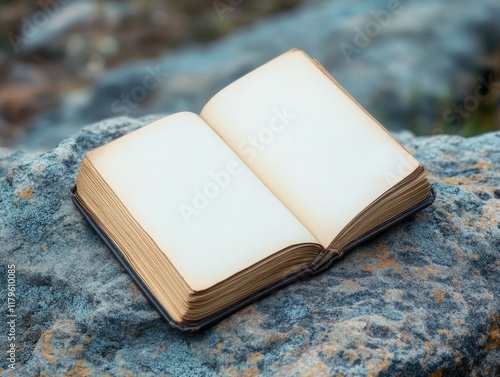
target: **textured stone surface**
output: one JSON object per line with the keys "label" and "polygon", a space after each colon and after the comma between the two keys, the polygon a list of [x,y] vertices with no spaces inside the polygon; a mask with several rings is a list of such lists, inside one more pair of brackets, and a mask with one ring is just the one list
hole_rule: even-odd
{"label": "textured stone surface", "polygon": [[[469,139],[443,135],[418,139],[406,132],[397,135],[428,169],[438,197],[433,205],[358,248],[323,274],[294,284],[250,306],[207,330],[193,334],[179,333],[162,321],[112,255],[88,226],[70,201],[69,190],[85,152],[136,128],[145,122],[120,118],[86,128],[51,151],[38,156],[0,150],[0,243],[2,271],[1,298],[5,301],[6,265],[16,264],[17,304],[17,372],[5,375],[34,376],[148,376],[265,375],[340,375],[344,376],[433,375],[500,375],[500,133],[492,133]],[[1,352],[0,375],[7,367],[5,353]],[[6,323],[2,321],[2,334],[6,334]]]}
{"label": "textured stone surface", "polygon": [[[461,103],[477,87],[477,74],[498,73],[498,59],[492,58],[500,43],[500,2],[496,0],[476,0],[472,6],[469,0],[455,0],[451,6],[447,0],[375,0],[353,4],[351,0],[323,0],[312,2],[284,14],[273,16],[206,46],[195,45],[169,51],[155,59],[122,65],[101,75],[92,89],[69,96],[60,109],[43,114],[34,121],[31,132],[18,143],[25,148],[51,148],[81,127],[104,118],[125,115],[135,116],[153,113],[168,113],[186,110],[199,112],[204,104],[218,91],[244,74],[291,48],[299,47],[321,62],[356,99],[391,130],[409,126],[408,122],[417,122],[418,129],[428,133],[443,121],[443,112],[455,103]],[[158,79],[159,85],[139,100],[134,100],[133,92],[144,87],[143,81],[150,71],[158,70],[168,76]],[[373,37],[356,44],[357,29],[366,30],[371,24]],[[385,21],[377,29],[372,12],[386,12]],[[346,56],[341,48],[347,44],[357,51]],[[399,5],[393,14],[387,15],[389,4]],[[124,106],[126,96],[131,105]]]}

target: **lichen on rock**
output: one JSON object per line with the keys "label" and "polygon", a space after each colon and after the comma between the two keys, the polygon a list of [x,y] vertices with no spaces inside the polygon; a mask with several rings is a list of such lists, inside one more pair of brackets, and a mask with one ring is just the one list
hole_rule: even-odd
{"label": "lichen on rock", "polygon": [[293,284],[250,306],[202,332],[186,334],[170,328],[159,316],[72,204],[69,193],[81,161],[87,151],[138,128],[154,118],[139,120],[116,118],[85,128],[49,152],[39,155],[0,150],[0,243],[2,270],[15,263],[17,302],[16,370],[10,374],[4,357],[0,366],[8,375],[138,375],[144,376],[175,375],[263,374],[268,375],[338,375],[349,376],[430,375],[499,374],[500,346],[498,333],[500,314],[500,131],[468,139],[455,136],[416,137],[407,132],[395,134],[427,169],[437,196],[434,204],[359,247],[322,274]]}

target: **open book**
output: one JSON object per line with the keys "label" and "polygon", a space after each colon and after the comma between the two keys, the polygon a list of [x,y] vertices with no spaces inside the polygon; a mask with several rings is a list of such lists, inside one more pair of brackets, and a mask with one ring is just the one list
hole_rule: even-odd
{"label": "open book", "polygon": [[300,276],[320,271],[350,248],[393,223],[431,203],[434,196],[423,167],[333,79],[323,67],[300,50],[291,50],[246,75],[222,90],[209,101],[199,115],[183,112],[166,117],[87,153],[81,165],[73,192],[74,202],[122,262],[137,283],[162,314],[175,328],[194,330],[208,325],[277,287],[281,286]]}

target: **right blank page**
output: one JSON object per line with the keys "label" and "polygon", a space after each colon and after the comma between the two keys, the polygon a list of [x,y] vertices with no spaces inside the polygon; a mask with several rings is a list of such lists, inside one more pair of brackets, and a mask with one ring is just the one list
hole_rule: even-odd
{"label": "right blank page", "polygon": [[326,248],[345,226],[371,203],[415,170],[420,165],[404,148],[311,59],[303,51],[295,50],[286,53],[255,70],[228,86],[212,98],[201,112],[201,116],[239,156],[259,178],[305,226]]}

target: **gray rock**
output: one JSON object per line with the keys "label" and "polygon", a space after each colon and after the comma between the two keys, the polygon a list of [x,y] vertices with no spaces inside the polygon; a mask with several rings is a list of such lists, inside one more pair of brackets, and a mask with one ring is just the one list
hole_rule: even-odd
{"label": "gray rock", "polygon": [[83,25],[89,25],[99,21],[99,19],[119,21],[125,14],[125,8],[117,2],[99,2],[92,0],[57,0],[51,3],[38,2],[39,7],[37,11],[23,18],[23,24],[20,31],[20,35],[11,35],[9,39],[13,42],[13,46],[15,53],[27,53],[35,51],[48,51],[59,52],[64,50],[67,39],[67,31]]}
{"label": "gray rock", "polygon": [[[477,74],[487,75],[499,69],[492,66],[494,52],[500,42],[500,3],[496,0],[479,0],[472,5],[467,0],[456,0],[452,5],[446,0],[397,1],[380,0],[357,3],[355,7],[350,0],[330,1],[315,1],[282,14],[272,16],[206,46],[192,46],[168,52],[154,60],[126,64],[101,75],[82,101],[70,98],[57,110],[40,116],[34,123],[30,134],[18,141],[17,146],[33,150],[53,147],[61,140],[63,134],[70,135],[82,126],[109,117],[125,115],[136,116],[152,113],[168,113],[186,110],[198,112],[212,95],[244,74],[291,48],[299,47],[320,61],[349,92],[387,127],[395,130],[409,127],[409,122],[416,122],[422,132],[430,133],[437,124],[452,121],[443,118],[443,112],[454,103],[461,103],[478,83]],[[153,90],[144,90],[143,81],[151,69],[168,73]],[[359,31],[373,35],[357,38]],[[396,9],[390,8],[390,4],[401,4]],[[130,98],[127,105],[123,95]]]}
{"label": "gray rock", "polygon": [[97,11],[97,5],[93,2],[73,1],[64,6],[54,2],[54,7],[43,7],[29,17],[25,18],[22,37],[25,42],[20,46],[22,50],[30,50],[38,48],[41,46],[49,46],[58,37],[64,34],[65,31],[74,26],[91,20],[96,17],[94,15]]}
{"label": "gray rock", "polygon": [[[6,277],[8,265],[16,265],[16,371],[4,375],[142,376],[275,375],[282,376],[315,375],[372,376],[411,375],[415,376],[500,375],[500,131],[468,139],[454,136],[415,137],[408,132],[397,135],[427,168],[437,194],[434,204],[353,251],[324,273],[286,287],[202,332],[186,334],[170,328],[150,305],[112,255],[75,209],[69,197],[69,187],[73,184],[80,162],[87,151],[135,129],[152,119],[137,120],[118,118],[87,127],[49,152],[36,156],[0,150],[0,242],[2,273]],[[5,351],[0,359],[0,375],[7,370]],[[2,277],[1,296],[6,303],[6,280]],[[4,335],[7,329],[4,315]]]}

